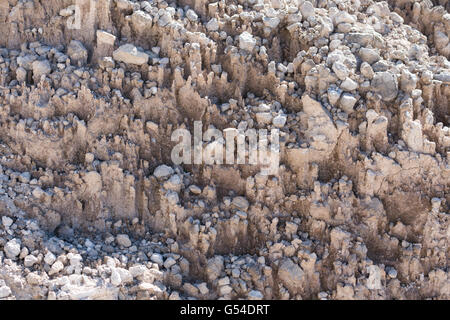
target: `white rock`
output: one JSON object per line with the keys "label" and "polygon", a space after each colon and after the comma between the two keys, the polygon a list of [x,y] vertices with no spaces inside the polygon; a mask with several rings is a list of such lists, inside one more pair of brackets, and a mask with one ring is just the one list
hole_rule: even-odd
{"label": "white rock", "polygon": [[124,234],[119,234],[118,236],[117,234],[116,240],[117,244],[123,247],[127,248],[131,246],[131,240],[130,240],[128,235]]}
{"label": "white rock", "polygon": [[49,275],[57,274],[58,273],[64,269],[64,266],[62,262],[58,260],[54,263],[53,264],[49,272]]}
{"label": "white rock", "polygon": [[276,115],[278,116],[274,117],[272,123],[275,127],[280,128],[284,127],[285,123],[286,123],[287,119],[286,115]]}
{"label": "white rock", "polygon": [[168,269],[174,265],[176,264],[175,258],[174,260],[172,257],[169,257],[169,259],[168,257],[164,263],[164,266],[167,270]]}
{"label": "white rock", "polygon": [[196,285],[200,292],[200,294],[205,295],[209,293],[209,288],[208,290],[207,284],[206,282],[202,282],[202,283]]}
{"label": "white rock", "polygon": [[209,31],[214,32],[212,31],[217,31],[219,29],[219,25],[217,20],[216,18],[212,18],[211,21],[210,19],[206,25],[206,29]]}
{"label": "white rock", "polygon": [[221,286],[227,285],[230,284],[230,280],[229,277],[225,277],[218,280],[218,285]]}
{"label": "white rock", "polygon": [[56,259],[55,255],[51,252],[50,251],[48,252],[47,253],[44,258],[44,262],[51,266],[56,260]]}
{"label": "white rock", "polygon": [[315,13],[314,7],[311,2],[307,1],[305,1],[300,7],[300,11],[305,20],[307,20],[311,15],[312,17]]}
{"label": "white rock", "polygon": [[344,93],[341,98],[340,101],[340,105],[343,110],[347,113],[349,114],[353,112],[353,108],[355,105],[357,101],[357,100],[353,95],[346,93]]}
{"label": "white rock", "polygon": [[336,105],[340,98],[343,91],[338,88],[331,88],[327,91],[328,95],[328,99],[330,104],[334,106]]}
{"label": "white rock", "polygon": [[220,295],[227,295],[231,293],[232,291],[232,287],[228,285],[226,285],[219,288]]}
{"label": "white rock", "polygon": [[21,250],[20,242],[18,240],[14,239],[9,241],[8,241],[4,247],[4,251],[8,259],[14,259],[20,254]]}
{"label": "white rock", "polygon": [[137,277],[142,275],[148,270],[146,266],[142,265],[137,265],[129,268],[129,270],[131,274],[133,277]]}
{"label": "white rock", "polygon": [[163,14],[159,16],[158,21],[158,25],[162,27],[164,27],[168,25],[168,24],[172,22],[172,17],[169,12],[165,11],[164,12]]}
{"label": "white rock", "polygon": [[139,10],[134,12],[133,13],[131,17],[131,21],[133,25],[137,32],[142,32],[149,28],[151,28],[152,24],[152,17],[148,14],[143,11]]}
{"label": "white rock", "polygon": [[256,41],[251,34],[245,31],[239,37],[239,45],[240,49],[245,50],[251,52],[255,46],[256,45]]}
{"label": "white rock", "polygon": [[332,69],[340,80],[345,80],[349,75],[349,71],[347,67],[342,63],[338,61],[337,61],[333,64]]}
{"label": "white rock", "polygon": [[111,284],[115,285],[113,286],[118,286],[120,285],[122,281],[119,272],[115,269],[114,269],[111,274]]}
{"label": "white rock", "polygon": [[264,25],[269,28],[274,29],[279,25],[280,21],[281,20],[277,17],[271,17],[273,18],[268,17],[264,17],[263,20]]}
{"label": "white rock", "polygon": [[1,286],[0,289],[0,299],[6,298],[7,297],[11,295],[12,293],[9,287],[7,286]]}
{"label": "white rock", "polygon": [[154,172],[154,176],[157,178],[165,178],[173,174],[174,172],[174,170],[170,167],[166,165],[161,165],[157,167]]}
{"label": "white rock", "polygon": [[118,49],[113,52],[113,56],[114,60],[123,62],[129,64],[143,65],[144,64],[148,62],[149,57],[146,53],[138,51],[136,47],[134,45],[130,44],[121,45]]}
{"label": "white rock", "polygon": [[3,216],[2,219],[2,224],[3,224],[5,228],[9,228],[13,223],[13,219],[9,218],[11,217]]}
{"label": "white rock", "polygon": [[381,280],[381,271],[379,267],[375,265],[372,265],[368,267],[369,275],[369,277],[367,281],[367,285],[368,289],[373,290],[377,290],[382,289]]}
{"label": "white rock", "polygon": [[33,255],[27,255],[24,260],[24,263],[25,267],[31,267],[36,263],[38,262],[38,259]]}
{"label": "white rock", "polygon": [[349,78],[347,78],[341,83],[340,88],[345,91],[352,91],[357,89],[358,87],[358,83]]}
{"label": "white rock", "polygon": [[33,74],[35,77],[39,79],[42,75],[46,75],[50,73],[51,73],[51,68],[50,64],[48,60],[37,60],[32,63],[33,70]]}
{"label": "white rock", "polygon": [[116,36],[115,36],[112,34],[102,30],[98,30],[96,31],[97,41],[98,43],[113,46],[116,40]]}
{"label": "white rock", "polygon": [[151,261],[158,264],[159,265],[163,265],[164,262],[163,259],[162,255],[158,253],[153,253],[150,258]]}
{"label": "white rock", "polygon": [[192,22],[194,22],[198,20],[198,16],[192,9],[188,9],[186,13],[186,17]]}

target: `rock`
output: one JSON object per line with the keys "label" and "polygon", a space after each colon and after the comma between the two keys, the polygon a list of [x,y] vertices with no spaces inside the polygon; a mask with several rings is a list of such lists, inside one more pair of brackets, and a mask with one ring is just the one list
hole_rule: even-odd
{"label": "rock", "polygon": [[235,197],[232,202],[233,206],[234,206],[240,210],[244,211],[248,211],[247,210],[249,206],[249,203],[247,199],[243,197],[239,196],[237,197]]}
{"label": "rock", "polygon": [[198,16],[197,15],[192,9],[188,9],[186,13],[186,17],[192,22],[196,22],[198,20]]}
{"label": "rock", "polygon": [[371,66],[366,62],[365,62],[361,64],[360,71],[362,75],[366,78],[372,80],[374,76],[374,72]]}
{"label": "rock", "polygon": [[358,83],[349,78],[347,78],[341,83],[340,88],[345,91],[353,91],[357,89],[358,89]]}
{"label": "rock", "polygon": [[118,245],[126,248],[130,247],[132,245],[131,241],[128,236],[129,235],[124,234],[120,234],[116,236],[116,241]]}
{"label": "rock", "polygon": [[233,290],[231,286],[227,285],[220,287],[219,289],[219,293],[222,297],[223,296],[230,294],[232,291]]}
{"label": "rock", "polygon": [[37,60],[32,63],[33,68],[33,74],[36,79],[40,79],[42,75],[46,75],[50,74],[52,70],[50,64],[48,60]]}
{"label": "rock", "polygon": [[22,67],[18,67],[16,70],[16,77],[19,82],[25,82],[27,78],[27,71]]}
{"label": "rock", "polygon": [[381,271],[379,267],[374,265],[372,265],[368,267],[369,275],[369,277],[367,281],[367,285],[368,289],[373,290],[378,290],[382,289],[381,280]]}
{"label": "rock", "polygon": [[67,49],[67,54],[70,58],[72,62],[79,65],[83,65],[87,63],[88,56],[88,52],[81,42],[76,40],[72,40],[69,45]]}
{"label": "rock", "polygon": [[269,112],[260,112],[255,114],[258,124],[262,125],[269,124],[272,122],[272,114]]}
{"label": "rock", "polygon": [[450,83],[450,72],[442,72],[438,74],[434,74],[434,80],[437,80],[443,82],[445,84],[449,85]]}
{"label": "rock", "polygon": [[61,261],[57,260],[58,261],[54,262],[49,272],[48,273],[50,276],[53,275],[57,274],[64,269],[64,265]]}
{"label": "rock", "polygon": [[33,62],[38,58],[34,55],[28,54],[30,55],[21,56],[17,57],[17,62],[18,66],[23,68],[26,70],[32,70],[32,66]]}
{"label": "rock", "polygon": [[97,30],[96,33],[97,39],[97,43],[112,46],[114,46],[114,44],[116,40],[116,36],[112,35],[112,34],[102,30]]}
{"label": "rock", "polygon": [[12,225],[14,221],[10,217],[4,216],[2,218],[2,223],[7,230],[11,225]]}
{"label": "rock", "polygon": [[340,98],[342,93],[342,90],[338,88],[329,88],[327,92],[328,96],[329,103],[334,106],[336,105]]}
{"label": "rock", "polygon": [[398,85],[397,76],[391,72],[377,72],[372,80],[371,85],[373,87],[374,91],[381,95],[383,100],[388,102],[393,100],[397,97],[398,93]]}
{"label": "rock", "polygon": [[155,170],[153,175],[157,178],[166,178],[170,176],[174,173],[174,170],[170,167],[166,165],[159,165]]}
{"label": "rock", "polygon": [[158,265],[162,266],[164,262],[162,255],[158,253],[153,253],[150,258],[151,261],[158,264]]}
{"label": "rock", "polygon": [[142,65],[147,63],[149,57],[146,53],[138,51],[136,47],[134,45],[130,44],[121,45],[118,49],[113,52],[113,56],[114,60],[122,62],[129,64]]}
{"label": "rock", "polygon": [[198,283],[197,287],[201,295],[207,295],[209,292],[209,290],[207,286],[207,283],[203,282],[199,284]]}
{"label": "rock", "polygon": [[0,299],[6,298],[7,297],[11,295],[12,293],[9,287],[7,286],[0,286]]}
{"label": "rock", "polygon": [[157,22],[160,27],[164,27],[168,25],[172,22],[172,17],[169,12],[165,11],[164,11],[162,15],[160,15]]}
{"label": "rock", "polygon": [[132,267],[131,268],[130,266],[129,271],[133,277],[133,278],[138,277],[142,275],[148,270],[146,266],[142,265],[137,265]]}
{"label": "rock", "polygon": [[300,266],[296,264],[289,258],[284,258],[281,262],[278,271],[278,277],[283,284],[290,292],[294,293],[298,293],[302,287],[304,282],[304,273]]}
{"label": "rock", "polygon": [[207,263],[206,272],[208,279],[211,282],[217,279],[221,274],[224,267],[224,261],[222,256],[216,256],[214,257],[209,259]]}
{"label": "rock", "polygon": [[44,262],[51,266],[56,260],[56,259],[55,255],[51,252],[49,251],[44,257]]}
{"label": "rock", "polygon": [[[138,33],[143,33],[146,29],[150,29],[152,25],[152,17],[148,14],[143,11],[139,10],[132,13],[131,17],[131,21],[133,26]],[[161,19],[161,16],[158,21],[158,23]],[[169,18],[171,21],[171,18],[169,14]],[[165,26],[168,22],[164,24]]]}
{"label": "rock", "polygon": [[256,41],[251,34],[247,32],[243,32],[239,37],[239,45],[240,49],[245,50],[249,52],[251,52],[255,46],[256,45]]}
{"label": "rock", "polygon": [[347,114],[351,114],[354,110],[353,109],[357,101],[357,100],[353,95],[346,93],[344,93],[341,98],[340,101],[340,106]]}
{"label": "rock", "polygon": [[346,11],[340,11],[335,15],[333,17],[333,22],[335,26],[336,26],[342,23],[347,23],[351,24],[355,23],[357,19],[356,18],[355,16],[350,14]]}
{"label": "rock", "polygon": [[277,116],[273,118],[272,123],[275,127],[280,128],[284,127],[286,123],[287,119],[286,115],[277,115]]}
{"label": "rock", "polygon": [[255,290],[251,290],[248,294],[248,296],[247,296],[249,300],[262,300],[264,298],[263,294],[259,291]]}
{"label": "rock", "polygon": [[169,268],[176,264],[176,260],[171,257],[167,258],[163,265],[167,269],[171,269]]}
{"label": "rock", "polygon": [[361,57],[362,61],[372,64],[380,60],[380,56],[377,50],[368,48],[361,48],[359,51],[359,56]]}
{"label": "rock", "polygon": [[219,29],[219,25],[217,19],[215,18],[211,18],[206,25],[206,29],[211,32],[216,31]]}
{"label": "rock", "polygon": [[38,262],[38,260],[35,256],[31,255],[27,255],[24,260],[24,263],[25,267],[31,267]]}
{"label": "rock", "polygon": [[305,1],[301,4],[300,8],[300,10],[302,17],[305,19],[303,20],[308,20],[309,17],[314,16],[315,12],[314,7],[310,1]]}
{"label": "rock", "polygon": [[111,284],[115,286],[117,286],[121,285],[122,281],[121,276],[120,278],[120,273],[115,269],[114,269],[111,274]]}
{"label": "rock", "polygon": [[3,249],[7,258],[11,259],[15,259],[20,253],[21,252],[21,248],[20,241],[15,239],[14,239],[7,242]]}
{"label": "rock", "polygon": [[337,61],[333,64],[332,69],[340,80],[346,80],[350,73],[347,67],[342,63],[338,61]]}

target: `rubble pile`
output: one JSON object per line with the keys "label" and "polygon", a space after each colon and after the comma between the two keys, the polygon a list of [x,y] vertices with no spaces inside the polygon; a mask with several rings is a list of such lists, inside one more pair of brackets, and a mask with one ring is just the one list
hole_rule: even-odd
{"label": "rubble pile", "polygon": [[[450,177],[450,1],[298,0],[180,0],[98,0],[0,0],[0,159],[0,299],[446,299],[450,299],[449,247]],[[183,128],[193,131],[195,121],[201,121],[204,130],[278,129],[280,134],[280,165],[277,175],[263,175],[256,164],[173,164],[171,132]]]}

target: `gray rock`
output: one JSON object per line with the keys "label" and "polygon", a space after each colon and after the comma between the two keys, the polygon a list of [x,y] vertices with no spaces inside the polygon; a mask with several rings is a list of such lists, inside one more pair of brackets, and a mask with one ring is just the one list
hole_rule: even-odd
{"label": "gray rock", "polygon": [[51,73],[51,68],[50,64],[48,60],[44,60],[40,61],[38,60],[33,62],[33,74],[35,79],[40,79],[42,75],[46,75],[50,73]]}
{"label": "gray rock", "polygon": [[87,63],[88,56],[88,52],[87,50],[81,42],[76,40],[72,40],[69,45],[67,49],[67,54],[70,58],[72,62],[79,65],[83,65]]}
{"label": "gray rock", "polygon": [[305,1],[302,5],[301,3],[300,10],[301,14],[305,21],[306,20],[315,14],[315,12],[314,7],[311,2],[307,1]]}
{"label": "gray rock", "polygon": [[142,65],[148,62],[148,60],[149,56],[145,53],[137,50],[137,49],[134,45],[130,44],[121,45],[118,49],[113,52],[113,56],[114,60],[123,62],[127,64],[131,64]]}
{"label": "gray rock", "polygon": [[352,113],[357,100],[354,96],[348,93],[344,93],[341,98],[340,101],[340,107],[348,114]]}
{"label": "gray rock", "polygon": [[296,264],[289,258],[284,258],[280,264],[278,271],[278,277],[285,287],[291,292],[296,293],[302,286],[304,279],[304,273],[298,264]]}
{"label": "gray rock", "polygon": [[128,236],[129,235],[123,234],[119,234],[118,236],[117,234],[116,240],[117,244],[123,247],[127,248],[131,246],[131,241]]}
{"label": "gray rock", "polygon": [[333,64],[332,69],[333,71],[340,80],[345,80],[349,75],[349,71],[347,67],[342,63],[338,61],[337,61]]}
{"label": "gray rock", "polygon": [[207,30],[212,32],[213,31],[217,31],[219,29],[219,25],[217,20],[216,18],[212,18],[211,21],[210,19],[206,25],[206,28]]}
{"label": "gray rock", "polygon": [[358,83],[349,78],[347,78],[341,83],[340,88],[345,91],[352,91],[357,89],[358,87]]}
{"label": "gray rock", "polygon": [[359,52],[359,55],[362,61],[372,64],[380,60],[380,56],[377,50],[368,48],[361,48]]}
{"label": "gray rock", "polygon": [[186,17],[192,22],[194,22],[198,20],[198,16],[192,9],[188,9],[186,13]]}
{"label": "gray rock", "polygon": [[397,97],[398,93],[398,85],[397,76],[391,72],[379,72],[375,74],[375,75],[371,83],[372,88],[373,87],[374,91],[380,94],[383,100],[388,102],[393,100]]}
{"label": "gray rock", "polygon": [[157,178],[165,178],[173,174],[174,172],[174,170],[170,167],[166,165],[161,165],[157,167],[154,172],[154,176]]}

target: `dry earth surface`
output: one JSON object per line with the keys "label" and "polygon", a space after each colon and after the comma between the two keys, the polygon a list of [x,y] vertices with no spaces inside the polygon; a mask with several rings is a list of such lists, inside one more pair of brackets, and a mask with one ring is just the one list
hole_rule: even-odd
{"label": "dry earth surface", "polygon": [[[449,247],[450,169],[450,1],[296,0],[147,0],[0,0],[0,273],[0,299],[450,299]],[[171,133],[180,127],[192,130],[194,121],[202,121],[204,129],[276,128],[280,130],[280,167],[277,175],[261,175],[257,165],[173,165]]]}

